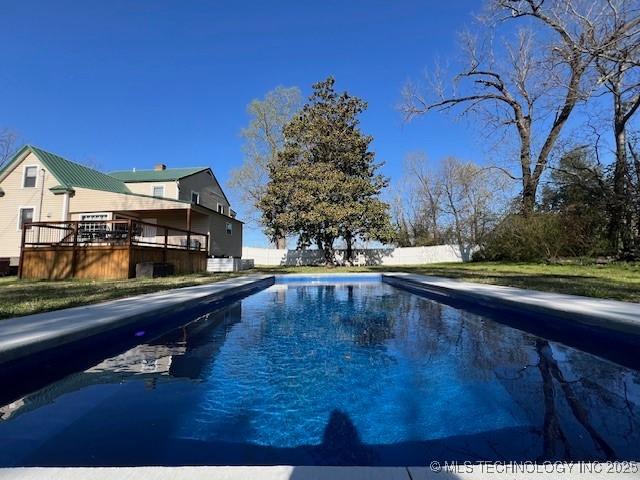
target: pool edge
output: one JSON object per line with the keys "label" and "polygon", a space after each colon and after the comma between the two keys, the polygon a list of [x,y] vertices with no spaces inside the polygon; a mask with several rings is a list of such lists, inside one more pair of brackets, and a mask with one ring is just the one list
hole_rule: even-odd
{"label": "pool edge", "polygon": [[473,302],[489,309],[505,309],[515,311],[524,311],[535,314],[555,317],[585,326],[632,336],[640,341],[640,304],[627,302],[544,292],[535,290],[527,290],[518,288],[466,282],[448,278],[404,273],[405,272],[387,272],[382,274],[382,281],[393,286],[408,287],[412,290],[422,292],[442,298]]}
{"label": "pool edge", "polygon": [[24,358],[68,345],[158,316],[188,308],[201,303],[208,304],[266,288],[275,282],[275,275],[244,275],[243,276],[209,284],[173,289],[84,306],[7,319],[0,322],[0,367],[19,361]]}
{"label": "pool edge", "polygon": [[[489,462],[442,465],[438,462],[433,462],[428,466],[384,467],[352,466],[299,466],[287,465],[265,466],[210,466],[156,467],[152,466],[136,467],[32,467],[0,468],[0,478],[19,478],[23,480],[49,480],[53,478],[64,480],[84,480],[88,478],[99,480],[118,480],[125,478],[132,480],[144,479],[165,480],[243,480],[247,479],[264,480],[383,480],[432,480],[443,479],[476,480],[480,478],[512,479],[525,480],[536,476],[546,478],[561,478],[588,480],[604,475],[615,464],[602,462],[581,463],[577,462],[536,463],[518,462]],[[607,475],[613,478],[636,478],[636,473],[640,467],[640,462],[618,462],[620,467],[627,467],[629,471],[613,471]]]}

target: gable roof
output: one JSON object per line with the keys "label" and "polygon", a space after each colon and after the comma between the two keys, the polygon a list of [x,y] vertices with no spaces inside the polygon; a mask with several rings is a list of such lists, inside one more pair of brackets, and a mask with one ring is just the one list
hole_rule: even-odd
{"label": "gable roof", "polygon": [[8,170],[14,162],[23,157],[26,152],[32,152],[56,179],[60,183],[55,188],[61,190],[76,187],[119,193],[130,193],[128,187],[120,180],[111,176],[85,166],[72,162],[52,153],[30,145],[25,145],[22,149],[21,148],[0,172],[0,177]]}
{"label": "gable roof", "polygon": [[203,171],[209,170],[209,167],[189,167],[185,168],[173,168],[162,170],[137,170],[117,171],[109,172],[109,175],[118,179],[124,182],[143,182],[166,181],[172,181],[181,179]]}
{"label": "gable roof", "polygon": [[[212,171],[209,167],[176,168],[161,170],[117,171],[106,174],[82,165],[78,164],[52,153],[31,145],[24,145],[0,170],[0,181],[4,178],[16,162],[22,159],[30,152],[34,154],[60,184],[49,189],[55,193],[65,192],[76,187],[139,196],[146,196],[131,192],[124,182],[146,182],[178,180],[203,171],[209,172],[220,189],[225,200],[229,203],[229,201]],[[182,203],[191,203],[186,201],[165,198],[161,200],[174,201]]]}

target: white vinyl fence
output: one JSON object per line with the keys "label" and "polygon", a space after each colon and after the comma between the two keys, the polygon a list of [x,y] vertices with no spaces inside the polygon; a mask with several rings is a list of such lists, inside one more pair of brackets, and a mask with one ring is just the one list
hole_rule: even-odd
{"label": "white vinyl fence", "polygon": [[207,272],[236,272],[253,268],[254,264],[253,260],[249,259],[227,258],[209,258],[207,261]]}
{"label": "white vinyl fence", "polygon": [[[354,249],[354,264],[359,265],[418,265],[432,263],[469,261],[470,253],[462,253],[457,245],[438,245],[440,246],[396,248]],[[323,252],[318,250],[300,250],[272,249],[253,247],[243,247],[242,258],[254,260],[255,265],[286,266],[294,266],[315,265],[324,263]],[[336,250],[336,260],[340,265],[344,260],[345,250]]]}

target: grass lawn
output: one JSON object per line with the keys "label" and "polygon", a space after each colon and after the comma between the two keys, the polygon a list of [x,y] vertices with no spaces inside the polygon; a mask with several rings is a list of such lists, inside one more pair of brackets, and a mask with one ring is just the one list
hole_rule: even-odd
{"label": "grass lawn", "polygon": [[151,279],[107,280],[99,281],[76,280],[62,281],[32,281],[28,280],[20,281],[15,277],[0,277],[0,319],[89,304],[119,298],[154,292],[173,288],[184,287],[220,281],[241,274],[233,273],[217,273],[215,274],[197,274]]}
{"label": "grass lawn", "polygon": [[556,265],[512,263],[460,263],[389,267],[376,266],[368,267],[258,267],[254,270],[240,273],[199,274],[153,279],[139,279],[104,281],[19,281],[14,277],[0,278],[0,319],[65,308],[168,289],[214,282],[249,273],[282,273],[365,272],[399,271],[456,278],[467,281],[519,287],[538,290],[636,302],[640,302],[640,263],[618,263],[606,265],[586,264]]}
{"label": "grass lawn", "polygon": [[463,264],[459,263],[423,265],[418,266],[378,267],[340,267],[329,269],[322,267],[258,267],[262,272],[285,273],[361,272],[401,271],[420,274],[441,276],[475,282],[517,287],[544,291],[613,299],[640,303],[640,263],[615,263],[606,265],[586,264],[565,264],[561,265],[547,264],[481,262]]}

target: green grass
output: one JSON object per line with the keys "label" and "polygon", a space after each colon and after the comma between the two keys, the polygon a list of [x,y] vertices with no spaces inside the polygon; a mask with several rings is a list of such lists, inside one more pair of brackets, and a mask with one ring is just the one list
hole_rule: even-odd
{"label": "green grass", "polygon": [[184,287],[220,281],[240,274],[215,273],[217,274],[198,274],[151,279],[107,280],[97,281],[78,280],[60,281],[41,281],[19,280],[15,277],[0,277],[0,319],[61,309],[75,306],[91,304],[113,299],[154,292],[173,288]]}
{"label": "green grass", "polygon": [[247,273],[282,273],[367,272],[398,271],[455,278],[467,281],[602,298],[607,298],[640,303],[640,263],[616,263],[605,265],[500,263],[485,262],[462,264],[458,263],[389,267],[376,266],[368,267],[258,267],[253,271],[231,274],[199,274],[152,279],[137,279],[110,281],[20,281],[13,277],[0,278],[0,319],[66,308],[168,289],[214,282]]}
{"label": "green grass", "polygon": [[548,264],[480,262],[463,264],[459,263],[412,266],[384,267],[338,267],[334,268],[318,267],[258,267],[260,271],[276,273],[365,272],[398,271],[454,278],[467,281],[517,287],[544,291],[636,302],[640,302],[640,263],[614,263],[605,265],[589,264]]}

